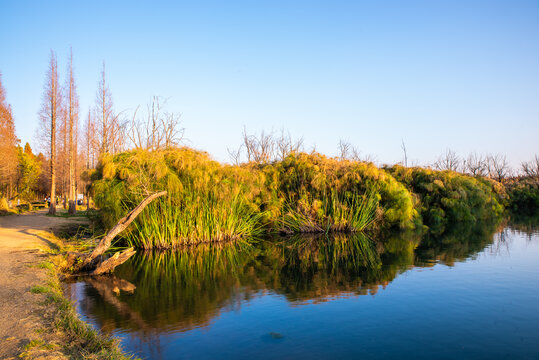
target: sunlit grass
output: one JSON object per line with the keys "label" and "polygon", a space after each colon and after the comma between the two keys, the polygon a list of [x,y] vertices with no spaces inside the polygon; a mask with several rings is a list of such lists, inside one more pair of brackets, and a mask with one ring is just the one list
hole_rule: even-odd
{"label": "sunlit grass", "polygon": [[340,232],[357,232],[365,230],[374,223],[379,201],[373,189],[363,195],[353,194],[346,196],[339,195],[336,191],[332,191],[329,196],[323,197],[321,201],[306,201],[311,206],[307,207],[301,205],[288,203],[285,208],[286,209],[281,221],[280,231],[286,233],[307,233]]}
{"label": "sunlit grass", "polygon": [[133,230],[127,236],[128,245],[144,249],[166,249],[206,242],[219,242],[235,240],[259,235],[262,231],[262,216],[251,211],[245,206],[242,200],[238,195],[231,199],[221,199],[210,191],[203,192],[195,190],[186,194],[180,199],[169,197],[150,204],[134,223]]}

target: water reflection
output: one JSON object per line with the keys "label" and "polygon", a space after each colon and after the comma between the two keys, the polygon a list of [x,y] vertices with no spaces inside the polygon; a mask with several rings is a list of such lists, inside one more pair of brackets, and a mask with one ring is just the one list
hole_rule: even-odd
{"label": "water reflection", "polygon": [[89,314],[99,327],[106,331],[140,332],[141,337],[153,343],[160,333],[184,331],[206,326],[223,310],[238,309],[253,298],[269,293],[282,295],[293,305],[317,303],[340,297],[374,294],[387,285],[399,274],[415,266],[427,267],[439,262],[451,266],[456,262],[472,257],[493,242],[493,235],[500,230],[500,224],[488,224],[479,227],[461,228],[440,237],[422,237],[414,233],[398,234],[375,241],[362,234],[322,236],[300,236],[289,238],[273,238],[252,243],[210,244],[186,248],[176,252],[151,252],[138,254],[116,270],[114,277],[103,277],[86,280],[84,298],[80,305],[83,313]]}

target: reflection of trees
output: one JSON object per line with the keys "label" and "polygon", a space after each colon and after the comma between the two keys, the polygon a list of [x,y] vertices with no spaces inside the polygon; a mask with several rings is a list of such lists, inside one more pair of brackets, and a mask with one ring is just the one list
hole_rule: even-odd
{"label": "reflection of trees", "polygon": [[203,245],[165,253],[152,252],[137,255],[116,270],[116,276],[136,285],[136,290],[131,294],[125,291],[114,291],[115,282],[98,280],[93,282],[87,291],[88,302],[83,302],[84,311],[92,313],[93,318],[105,329],[121,328],[133,332],[139,332],[146,337],[173,330],[185,330],[207,325],[223,309],[238,308],[243,302],[259,295],[262,290],[282,295],[289,301],[298,304],[308,301],[318,302],[341,296],[352,296],[376,293],[380,287],[388,284],[399,274],[414,266],[431,266],[438,261],[450,265],[474,255],[491,243],[497,224],[472,228],[458,229],[441,237],[422,237],[413,233],[386,236],[383,240],[374,241],[361,234],[321,236],[301,236],[260,241],[252,245],[241,243]]}
{"label": "reflection of trees", "polygon": [[379,276],[382,265],[376,243],[361,234],[347,235],[323,236],[299,236],[261,244],[263,255],[257,265],[258,278],[263,282],[266,288],[283,295],[290,301],[297,302],[312,300],[318,301],[344,294],[362,294],[377,289],[380,281]]}
{"label": "reflection of trees", "polygon": [[500,222],[492,222],[484,222],[474,225],[467,224],[463,225],[455,225],[451,229],[440,236],[425,235],[422,239],[418,247],[415,252],[416,257],[415,266],[426,266],[433,265],[438,262],[445,264],[452,267],[456,262],[465,260],[481,251],[488,245],[492,243],[494,234],[501,231]]}
{"label": "reflection of trees", "polygon": [[530,240],[533,235],[539,235],[539,214],[531,215],[524,215],[512,214],[509,223],[509,227],[513,230],[517,231],[526,235]]}

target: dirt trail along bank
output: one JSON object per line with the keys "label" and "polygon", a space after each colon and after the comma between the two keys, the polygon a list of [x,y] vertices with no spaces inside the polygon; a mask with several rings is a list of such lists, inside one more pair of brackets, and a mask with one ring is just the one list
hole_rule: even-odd
{"label": "dirt trail along bank", "polygon": [[[34,286],[42,286],[47,284],[47,270],[36,266],[47,259],[48,255],[45,251],[55,248],[55,244],[45,237],[44,231],[50,232],[53,228],[87,220],[83,218],[66,218],[46,216],[46,209],[37,212],[0,217],[0,359],[7,359],[16,358],[30,341],[36,338],[38,332],[51,326],[52,322],[49,306],[41,304],[46,297],[41,294],[34,294],[29,291]],[[62,358],[62,354],[54,351],[44,355],[44,358]],[[48,339],[53,345],[55,339]]]}

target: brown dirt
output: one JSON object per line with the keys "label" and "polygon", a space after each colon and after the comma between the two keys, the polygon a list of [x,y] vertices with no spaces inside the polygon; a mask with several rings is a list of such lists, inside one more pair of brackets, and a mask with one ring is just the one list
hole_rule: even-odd
{"label": "brown dirt", "polygon": [[[50,314],[54,313],[50,307],[55,305],[43,305],[44,295],[31,293],[30,289],[36,285],[45,286],[48,278],[47,270],[36,266],[49,258],[49,251],[56,248],[55,243],[46,237],[48,232],[71,223],[85,221],[84,217],[66,218],[45,216],[46,209],[31,213],[0,217],[0,359],[13,359],[22,353],[26,345],[32,340],[40,338],[53,345],[59,341],[50,335],[50,329],[54,320]],[[55,346],[58,351],[48,351],[41,354],[34,352],[31,358],[66,358],[59,352],[61,346]],[[44,338],[45,333],[49,334]]]}

